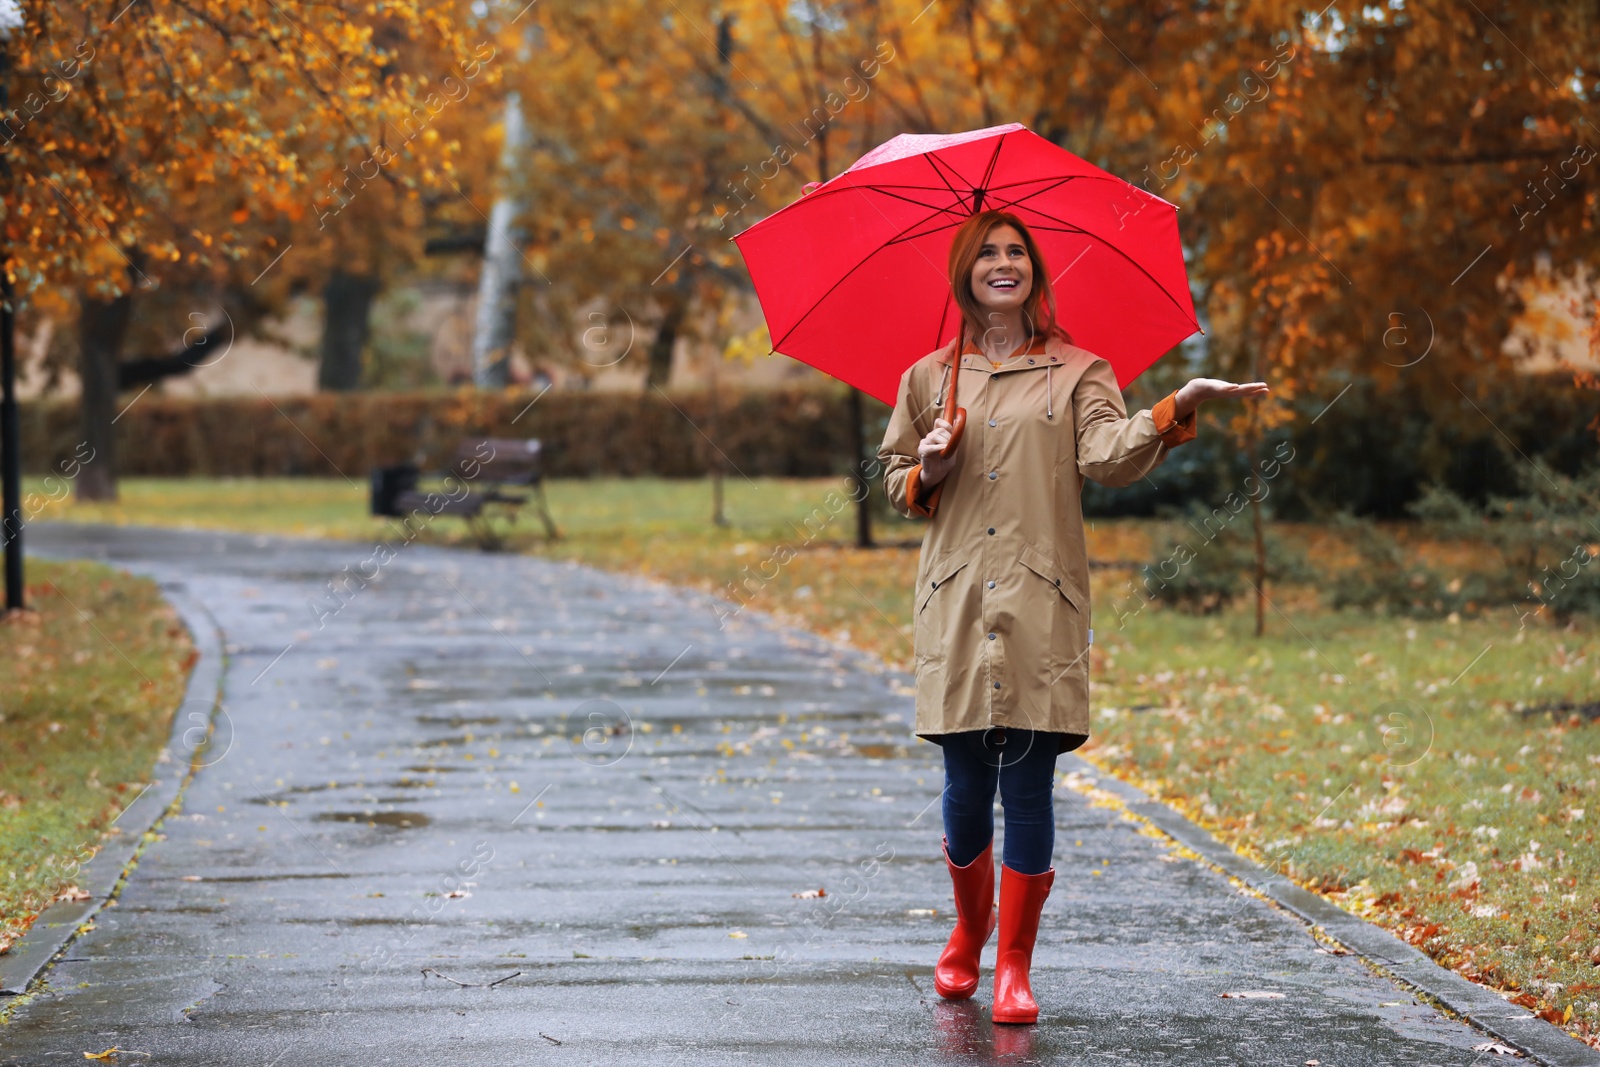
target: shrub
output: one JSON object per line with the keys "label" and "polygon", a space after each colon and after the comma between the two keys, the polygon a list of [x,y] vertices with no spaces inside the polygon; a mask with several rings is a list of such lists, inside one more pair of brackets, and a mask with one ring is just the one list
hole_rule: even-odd
{"label": "shrub", "polygon": [[1485,596],[1503,603],[1525,602],[1532,613],[1548,612],[1554,620],[1563,624],[1575,614],[1600,615],[1600,523],[1600,471],[1591,471],[1574,479],[1536,462],[1518,467],[1520,496],[1491,495],[1481,504],[1474,504],[1447,489],[1432,485],[1409,510],[1442,536],[1477,541],[1497,553],[1501,566],[1484,580]]}
{"label": "shrub", "polygon": [[1359,568],[1339,575],[1329,589],[1332,605],[1381,610],[1393,614],[1434,617],[1456,613],[1475,614],[1490,606],[1524,605],[1524,618],[1544,614],[1562,624],[1576,614],[1600,616],[1600,537],[1600,471],[1571,479],[1536,463],[1519,470],[1520,496],[1492,496],[1476,504],[1442,486],[1430,486],[1409,509],[1430,536],[1469,543],[1481,548],[1479,565],[1458,571],[1437,567],[1408,554],[1398,540],[1371,523],[1342,512],[1335,521],[1349,536],[1362,561]]}
{"label": "shrub", "polygon": [[[1166,604],[1184,613],[1204,615],[1221,611],[1238,598],[1250,592],[1255,562],[1252,521],[1247,507],[1229,524],[1219,527],[1204,522],[1216,514],[1191,501],[1184,521],[1166,521],[1151,533],[1154,557],[1138,569],[1132,583],[1139,598]],[[1277,533],[1269,523],[1263,531],[1266,579],[1270,584],[1306,582],[1312,578],[1303,552]],[[1162,507],[1164,515],[1181,514],[1175,508]]]}

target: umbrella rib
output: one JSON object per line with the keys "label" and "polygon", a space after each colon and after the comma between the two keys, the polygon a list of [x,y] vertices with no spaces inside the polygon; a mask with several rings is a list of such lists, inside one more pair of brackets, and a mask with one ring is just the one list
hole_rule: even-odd
{"label": "umbrella rib", "polygon": [[[833,188],[820,188],[787,205],[775,212],[774,216],[800,203],[813,203],[827,196],[849,192],[870,191],[881,191],[897,188],[938,192],[942,187],[938,185],[923,185],[906,182],[867,182],[867,183],[843,185]],[[948,183],[943,183],[943,188],[959,200],[963,196],[956,190],[949,187]]]}
{"label": "umbrella rib", "polygon": [[[1168,290],[1141,264],[1111,242],[1078,225],[1059,218],[1024,201],[1043,194],[1078,177],[1096,177],[1091,175],[1066,175],[1049,185],[1020,199],[1006,201],[1008,206],[1021,206],[1042,217],[1060,224],[1059,232],[1077,233],[1086,236],[1120,256],[1147,278],[1180,312],[1182,307]],[[1039,229],[1057,229],[1057,227],[1038,226]],[[1020,181],[1012,184],[1026,184]],[[1114,178],[1104,180],[1119,180]]]}
{"label": "umbrella rib", "polygon": [[[972,216],[968,215],[946,220],[939,225],[931,229],[914,233],[909,228],[895,237],[885,241],[884,246],[910,242],[959,225]],[[933,221],[930,216],[914,223],[912,227]]]}
{"label": "umbrella rib", "polygon": [[[1015,199],[1001,199],[1009,206],[1016,206],[1031,198],[1043,195],[1056,189],[1077,178],[1085,176],[1070,175],[1047,179],[1039,179],[1050,183],[1042,188],[1027,193]],[[1015,186],[1003,186],[999,189],[1009,189]],[[1013,185],[1028,184],[1023,182],[1018,182]],[[989,192],[995,192],[992,188]]]}
{"label": "umbrella rib", "polygon": [[[1069,175],[1046,179],[1036,179],[1032,181],[1049,181],[1051,184],[1020,199],[1007,199],[1003,201],[1008,207],[1020,206],[1030,197],[1043,195],[1064,184],[1080,177],[1090,177],[1078,175]],[[926,236],[926,233],[912,234],[908,232],[886,243],[891,244]],[[916,201],[910,201],[946,214],[953,210],[949,208],[941,208],[936,205],[922,205]],[[1024,182],[1019,182],[1009,186],[1003,186],[999,188],[1011,188],[1015,185],[1028,184]],[[1035,208],[1029,208],[1044,216],[1045,213]],[[946,228],[941,225],[940,229]]]}
{"label": "umbrella rib", "polygon": [[[801,314],[784,334],[782,338],[772,342],[775,352],[788,338],[828,296],[871,259],[892,245],[904,242],[907,234],[933,217],[930,215],[913,222],[898,234],[886,240],[869,255],[860,260],[831,285]],[[934,205],[923,204],[910,198],[887,192],[880,186],[851,186],[856,189],[880,192],[931,210],[939,214],[948,214],[951,209]],[[946,186],[949,192],[960,202],[961,196],[943,175],[935,165],[935,173]],[[931,162],[935,157],[925,154],[922,158]],[[884,213],[874,204],[874,209]],[[936,266],[929,260],[930,266]]]}
{"label": "umbrella rib", "polygon": [[[1182,307],[1168,290],[1141,264],[1112,243],[1096,234],[1081,227],[1032,208],[1035,213],[1059,223],[1059,226],[1035,225],[1036,229],[1079,234],[1084,235],[1122,258],[1148,279],[1160,293],[1168,299],[1177,310],[1181,311]],[[1194,321],[1192,314],[1189,318]]]}
{"label": "umbrella rib", "polygon": [[[987,195],[989,188],[988,184],[993,175],[1001,148],[1007,135],[1002,133],[997,139],[990,159],[984,173],[982,184],[977,188],[983,190],[983,195]],[[977,196],[974,200],[974,212],[978,211]]]}
{"label": "umbrella rib", "polygon": [[[1019,199],[1002,201],[1009,207],[1013,207],[1025,205],[1025,201],[1033,196],[1042,195],[1078,176],[1064,176],[1050,186],[1035,193],[1031,193],[1026,197]],[[912,240],[926,236],[940,229],[948,228],[948,225],[941,225],[934,230],[918,233],[912,233],[908,230],[886,242],[886,245]],[[935,205],[922,205],[918,202],[910,201],[923,206],[931,207],[941,214],[951,214],[954,209],[946,208],[941,208]],[[1046,217],[1052,217],[1036,208],[1029,206],[1029,210]],[[956,224],[963,220],[971,215],[960,216]],[[922,222],[930,221],[931,216]]]}
{"label": "umbrella rib", "polygon": [[[902,234],[883,242],[869,254],[863,257],[829,286],[795,321],[785,332],[782,338],[775,339],[772,346],[775,351],[781,351],[779,346],[786,342],[787,338],[807,319],[812,312],[838,288],[873,258],[894,244],[900,243],[899,237],[904,235],[904,230]],[[923,219],[912,223],[913,227],[928,220]],[[929,264],[937,269],[932,260],[928,260]]]}
{"label": "umbrella rib", "polygon": [[[922,156],[934,172],[935,176],[944,184],[949,192],[960,201],[965,197],[958,191],[941,168],[943,161],[933,154],[929,153]],[[952,171],[951,176],[959,180],[960,176]]]}
{"label": "umbrella rib", "polygon": [[889,192],[883,187],[860,187],[864,190],[870,190],[901,201],[925,208],[940,214],[947,214],[955,210],[950,207],[940,205],[936,203],[926,203],[911,197]]}

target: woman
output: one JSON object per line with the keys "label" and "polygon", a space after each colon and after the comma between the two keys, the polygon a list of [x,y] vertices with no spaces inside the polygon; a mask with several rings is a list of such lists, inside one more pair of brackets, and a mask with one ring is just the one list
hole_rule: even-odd
{"label": "woman", "polygon": [[[1055,321],[1056,303],[1039,249],[1022,221],[1010,212],[988,210],[970,217],[955,233],[948,274],[963,323],[956,339],[907,369],[880,453],[888,496],[901,514],[928,518],[915,595],[916,734],[944,748],[944,855],[954,886],[956,925],[935,968],[935,987],[943,998],[966,999],[977,989],[981,948],[999,925],[992,1019],[998,1023],[1034,1023],[1038,1014],[1028,978],[1040,913],[1054,879],[1053,769],[1057,754],[1078,748],[1089,735],[1089,585],[1080,496],[1085,476],[1110,487],[1128,485],[1149,473],[1172,448],[1195,437],[1195,408],[1205,399],[1263,394],[1267,385],[1196,379],[1130,419],[1110,363],[1075,345]],[[953,428],[939,413],[952,377],[970,418],[958,446],[944,455]],[[993,802],[998,787],[1006,821],[997,918],[994,903]]]}

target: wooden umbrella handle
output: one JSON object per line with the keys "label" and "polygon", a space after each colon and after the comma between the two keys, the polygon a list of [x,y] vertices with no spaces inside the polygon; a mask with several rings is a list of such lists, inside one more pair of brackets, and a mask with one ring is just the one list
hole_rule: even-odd
{"label": "wooden umbrella handle", "polygon": [[965,408],[956,406],[957,382],[960,370],[952,363],[949,389],[945,399],[943,418],[951,424],[951,430],[949,440],[939,453],[941,457],[950,457],[959,445],[966,424],[967,416]]}

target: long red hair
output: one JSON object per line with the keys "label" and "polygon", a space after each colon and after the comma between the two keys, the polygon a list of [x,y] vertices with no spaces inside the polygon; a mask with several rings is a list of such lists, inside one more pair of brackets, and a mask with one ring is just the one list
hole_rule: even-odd
{"label": "long red hair", "polygon": [[986,238],[997,225],[1010,225],[1019,232],[1032,264],[1033,274],[1032,287],[1023,304],[1024,320],[1035,335],[1049,336],[1053,333],[1072,343],[1071,335],[1057,321],[1057,305],[1047,268],[1040,250],[1029,229],[1016,215],[1008,211],[988,209],[968,217],[955,232],[949,255],[949,275],[951,288],[961,315],[962,329],[958,342],[958,353],[963,348],[965,336],[981,337],[986,327],[983,309],[972,290],[970,278]]}

